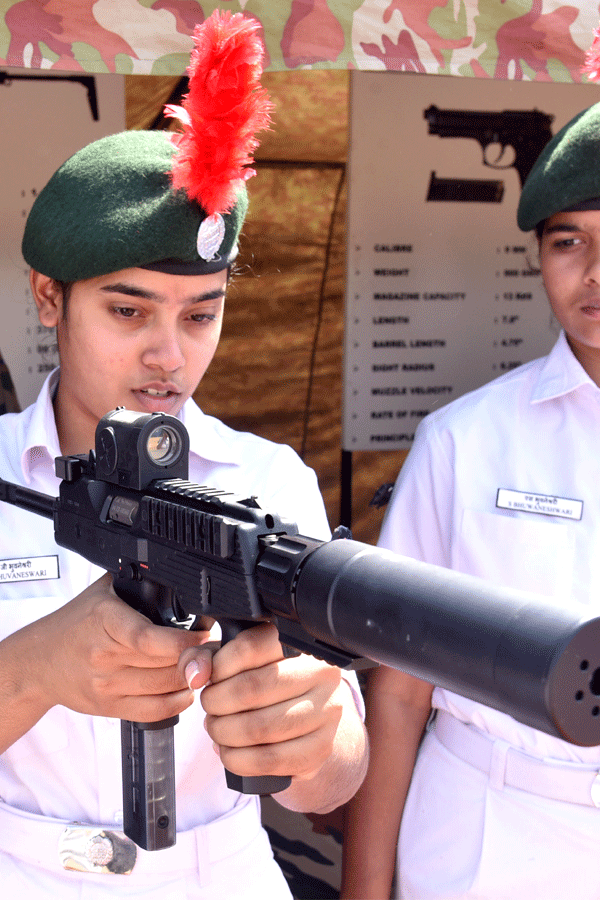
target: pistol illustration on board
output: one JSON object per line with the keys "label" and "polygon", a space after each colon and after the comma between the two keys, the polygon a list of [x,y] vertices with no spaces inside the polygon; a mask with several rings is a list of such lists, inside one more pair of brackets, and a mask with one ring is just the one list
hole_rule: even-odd
{"label": "pistol illustration on board", "polygon": [[[551,124],[554,117],[539,110],[476,111],[460,109],[441,109],[432,104],[423,112],[428,124],[428,133],[444,138],[467,138],[476,140],[482,148],[484,166],[498,170],[515,168],[518,174],[521,188],[542,149],[552,137]],[[504,186],[502,181],[469,179],[437,178],[433,171],[426,200],[469,202],[501,202]],[[500,145],[500,152],[495,160],[488,157],[488,148],[492,145]],[[513,159],[505,159],[508,146],[513,149]]]}

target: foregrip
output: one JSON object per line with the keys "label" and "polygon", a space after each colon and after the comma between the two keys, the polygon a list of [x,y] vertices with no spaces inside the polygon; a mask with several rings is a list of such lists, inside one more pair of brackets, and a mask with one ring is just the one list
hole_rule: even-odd
{"label": "foregrip", "polygon": [[[229,788],[243,794],[262,795],[268,795],[281,792],[291,785],[291,776],[266,775],[262,776],[242,776],[225,769],[226,783]],[[223,620],[221,624],[222,638],[222,645],[233,639],[238,633],[248,627],[252,627],[256,623],[250,622],[240,622],[229,620]]]}

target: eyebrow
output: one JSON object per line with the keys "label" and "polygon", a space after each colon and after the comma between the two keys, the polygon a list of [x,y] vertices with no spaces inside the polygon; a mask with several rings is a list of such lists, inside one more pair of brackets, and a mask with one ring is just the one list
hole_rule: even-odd
{"label": "eyebrow", "polygon": [[[163,295],[138,286],[126,283],[118,282],[117,283],[106,285],[100,288],[101,291],[107,293],[118,293],[127,296],[148,300],[159,303],[164,301]],[[187,302],[191,304],[196,304],[224,298],[226,294],[226,288],[224,287],[187,298]]]}
{"label": "eyebrow", "polygon": [[575,225],[568,223],[558,223],[551,226],[545,227],[543,234],[550,234],[558,232],[569,232],[573,233],[581,230],[581,228]]}

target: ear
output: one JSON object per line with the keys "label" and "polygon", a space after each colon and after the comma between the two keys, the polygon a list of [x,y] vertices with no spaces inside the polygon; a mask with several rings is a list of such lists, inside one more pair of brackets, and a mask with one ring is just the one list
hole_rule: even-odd
{"label": "ear", "polygon": [[62,318],[63,310],[63,297],[61,285],[55,280],[32,269],[30,273],[30,284],[32,295],[37,307],[40,323],[47,327],[55,327]]}

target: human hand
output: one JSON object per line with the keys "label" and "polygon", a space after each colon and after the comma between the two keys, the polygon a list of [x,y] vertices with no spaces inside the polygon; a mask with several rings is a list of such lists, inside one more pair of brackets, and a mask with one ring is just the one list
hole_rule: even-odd
{"label": "human hand", "polygon": [[[47,709],[59,704],[79,712],[144,722],[160,721],[178,714],[193,702],[193,693],[188,687],[182,666],[178,665],[182,652],[209,639],[208,631],[195,632],[155,625],[130,607],[114,593],[111,576],[106,574],[61,608],[27,627],[27,652],[25,662],[40,699]],[[210,677],[210,658],[200,655],[198,680]]]}
{"label": "human hand", "polygon": [[[243,631],[214,654],[212,661],[212,675],[200,698],[206,714],[205,726],[225,767],[238,775],[288,775],[297,780],[311,779],[331,756],[346,697],[347,685],[341,685],[341,670],[305,655],[288,659],[284,657],[277,630],[273,625],[262,624]],[[206,651],[185,651],[181,660],[187,667],[190,661],[202,658]],[[187,668],[188,675],[193,674],[193,665]],[[192,676],[191,686],[200,686]]]}

